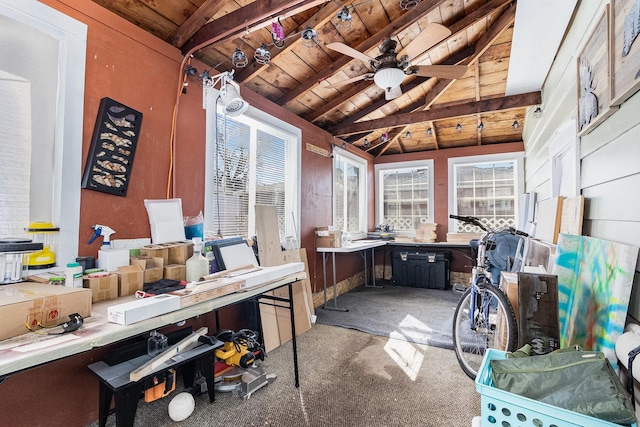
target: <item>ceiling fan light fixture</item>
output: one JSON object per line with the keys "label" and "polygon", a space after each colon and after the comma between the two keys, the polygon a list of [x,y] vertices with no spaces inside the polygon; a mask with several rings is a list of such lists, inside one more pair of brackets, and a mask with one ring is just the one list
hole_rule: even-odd
{"label": "ceiling fan light fixture", "polygon": [[406,76],[404,72],[400,69],[396,68],[384,68],[377,71],[374,76],[374,81],[377,86],[387,91],[399,86],[402,82]]}
{"label": "ceiling fan light fixture", "polygon": [[318,44],[318,38],[317,33],[314,29],[308,26],[301,32],[301,37],[302,43],[305,47],[310,48],[316,47]]}

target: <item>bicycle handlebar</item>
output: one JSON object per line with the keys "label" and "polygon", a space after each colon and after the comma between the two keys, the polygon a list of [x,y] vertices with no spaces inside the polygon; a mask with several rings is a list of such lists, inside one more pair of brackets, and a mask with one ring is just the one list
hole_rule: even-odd
{"label": "bicycle handlebar", "polygon": [[478,218],[470,216],[462,216],[450,214],[449,217],[453,219],[459,220],[465,223],[467,223],[478,226],[480,228],[484,231],[489,231],[488,227],[481,222]]}

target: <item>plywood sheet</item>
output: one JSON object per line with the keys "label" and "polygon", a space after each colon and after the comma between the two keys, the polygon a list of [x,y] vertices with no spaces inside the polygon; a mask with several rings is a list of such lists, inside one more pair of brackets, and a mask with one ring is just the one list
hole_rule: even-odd
{"label": "plywood sheet", "polygon": [[545,242],[556,244],[560,228],[562,205],[562,197],[555,197],[538,202],[536,206],[536,227],[535,238],[536,238]]}
{"label": "plywood sheet", "polygon": [[563,199],[561,214],[560,233],[578,235],[582,235],[582,230],[584,206],[584,196],[581,195],[576,197],[568,197]]}

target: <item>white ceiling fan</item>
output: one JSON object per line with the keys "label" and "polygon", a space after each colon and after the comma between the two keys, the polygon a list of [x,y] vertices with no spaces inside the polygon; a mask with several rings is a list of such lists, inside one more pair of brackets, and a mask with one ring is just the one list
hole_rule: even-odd
{"label": "white ceiling fan", "polygon": [[467,70],[467,66],[459,65],[411,65],[411,61],[449,36],[452,32],[446,27],[436,23],[431,23],[397,55],[395,51],[397,44],[395,40],[385,39],[379,47],[380,55],[373,58],[343,43],[336,42],[325,45],[335,51],[362,61],[369,64],[374,71],[327,86],[331,88],[362,80],[373,80],[375,84],[385,91],[385,99],[390,100],[402,95],[400,85],[406,76],[415,75],[426,77],[435,77],[451,79],[461,78]]}

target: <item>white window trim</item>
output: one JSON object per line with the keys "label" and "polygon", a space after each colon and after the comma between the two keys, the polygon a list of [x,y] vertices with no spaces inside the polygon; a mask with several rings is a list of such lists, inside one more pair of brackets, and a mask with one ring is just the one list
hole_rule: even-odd
{"label": "white window trim", "polygon": [[[455,180],[454,171],[454,166],[461,164],[486,163],[491,163],[507,161],[515,161],[515,167],[516,183],[517,185],[515,199],[515,210],[514,214],[517,222],[519,212],[521,207],[519,206],[521,199],[520,195],[524,193],[525,178],[524,173],[524,152],[512,152],[508,153],[504,153],[483,155],[448,158],[448,212],[451,214],[456,214],[456,207],[454,202],[456,189],[454,187]],[[455,230],[455,220],[449,218],[448,226],[449,230]]]}
{"label": "white window trim", "polygon": [[[360,165],[363,169],[363,173],[361,177],[359,188],[359,204],[362,209],[359,220],[362,229],[360,233],[355,233],[351,235],[352,240],[367,238],[367,220],[368,216],[367,209],[368,205],[367,184],[367,169],[368,165],[366,160],[348,151],[337,146],[333,146],[333,150],[332,179],[332,189],[335,189],[336,182],[335,181],[336,158],[336,154],[346,158],[351,161]],[[332,198],[332,211],[335,225],[336,209],[334,195]]]}
{"label": "white window trim", "polygon": [[[216,214],[210,207],[214,205],[217,190],[214,185],[214,180],[212,175],[216,169],[217,114],[206,113],[206,152],[205,169],[204,224],[206,230],[218,230],[215,218]],[[300,129],[288,123],[270,115],[254,107],[250,106],[244,114],[244,120],[248,120],[252,125],[258,128],[267,129],[270,133],[287,140],[294,138],[297,143],[297,147],[294,164],[288,165],[297,176],[301,177],[301,148],[302,133]],[[287,211],[295,213],[296,222],[292,225],[295,229],[295,236],[298,242],[300,241],[301,189],[301,178],[286,183],[292,191],[292,197],[287,205]],[[216,111],[216,96],[208,96],[205,102],[205,110]],[[255,224],[255,209],[249,213],[249,224]],[[218,102],[218,112],[222,113],[222,109]]]}
{"label": "white window trim", "polygon": [[434,163],[433,159],[428,159],[426,160],[421,160],[400,162],[379,164],[374,165],[375,177],[375,191],[376,197],[375,212],[376,224],[381,224],[382,222],[383,205],[382,184],[382,172],[389,170],[397,170],[424,167],[428,167],[429,173],[429,218],[434,219],[435,213],[433,197],[434,195]]}
{"label": "white window trim", "polygon": [[80,22],[48,6],[36,1],[12,0],[3,0],[0,4],[0,14],[42,32],[59,41],[59,54],[57,71],[59,80],[54,140],[55,147],[53,156],[54,168],[52,184],[52,213],[51,221],[61,229],[58,238],[58,248],[56,256],[58,265],[75,259],[78,254],[80,207],[80,192],[82,172],[82,132],[84,112],[84,90],[86,55],[86,44],[87,26]]}

